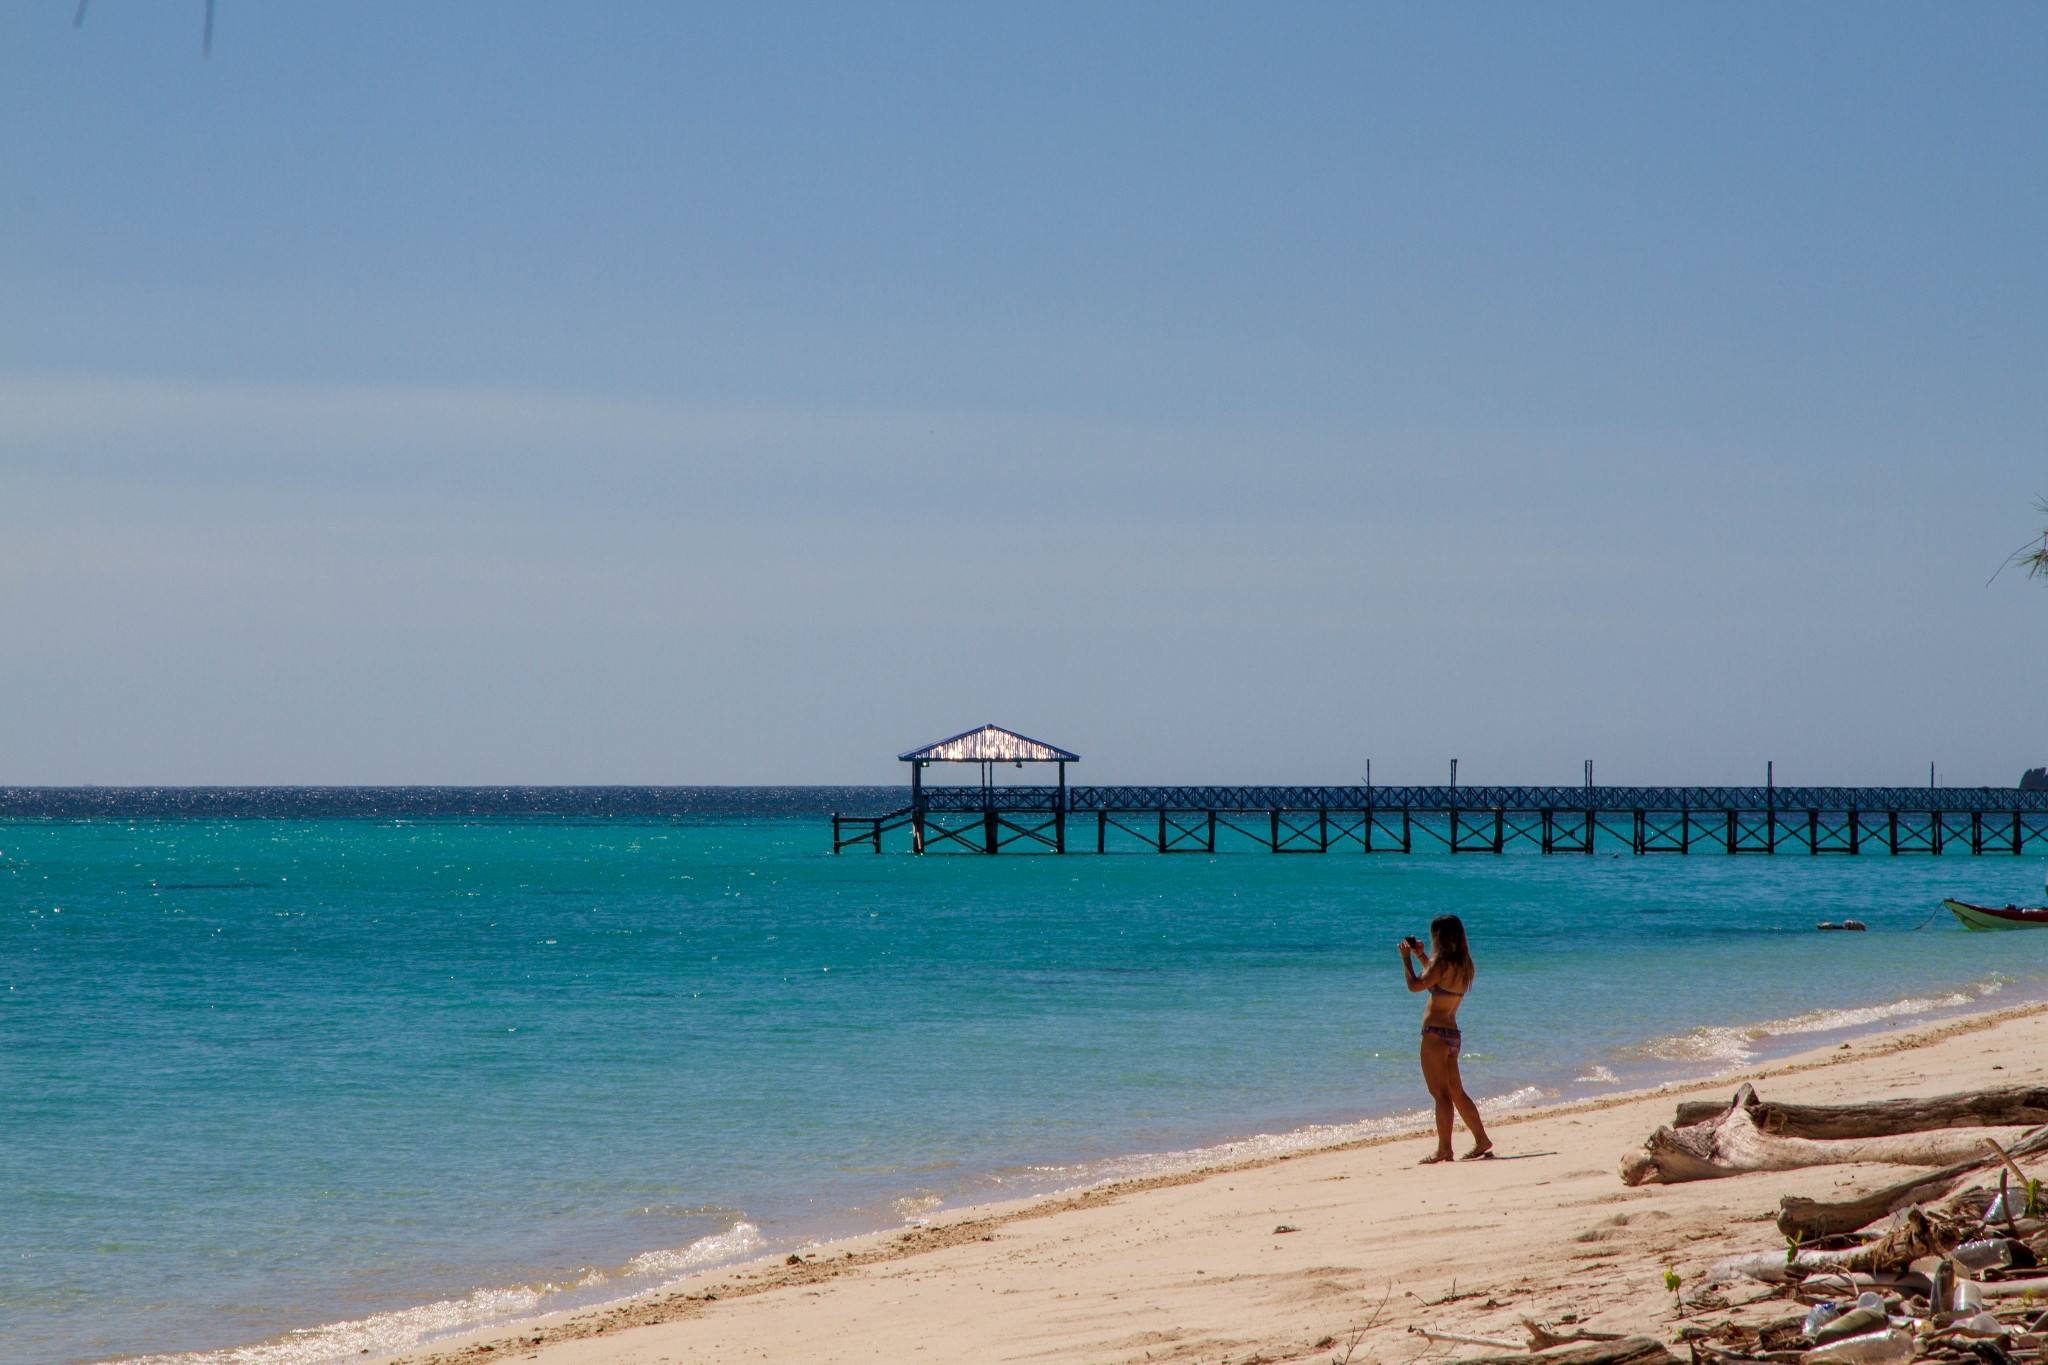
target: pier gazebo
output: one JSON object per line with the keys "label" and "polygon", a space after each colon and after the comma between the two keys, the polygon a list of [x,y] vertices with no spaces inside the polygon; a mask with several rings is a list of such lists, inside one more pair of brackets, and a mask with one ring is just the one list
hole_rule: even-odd
{"label": "pier gazebo", "polygon": [[[899,760],[911,764],[911,805],[909,813],[914,851],[922,853],[930,840],[941,843],[951,840],[993,855],[1003,844],[1026,840],[1065,852],[1066,764],[1079,761],[1079,755],[997,725],[988,724],[899,755]],[[992,774],[998,764],[1011,764],[1020,768],[1027,763],[1056,765],[1056,786],[1009,790],[998,800]],[[923,768],[932,763],[979,764],[981,781],[978,789],[938,788],[928,791],[923,784]],[[940,812],[978,815],[979,819],[961,826],[930,818]]]}

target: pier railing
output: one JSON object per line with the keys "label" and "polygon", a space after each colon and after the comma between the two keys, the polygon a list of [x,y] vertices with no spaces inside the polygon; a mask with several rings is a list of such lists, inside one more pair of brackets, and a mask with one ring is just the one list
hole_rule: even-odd
{"label": "pier railing", "polygon": [[1620,845],[1635,853],[2021,853],[2048,849],[2048,791],[1963,787],[1426,786],[1110,786],[924,787],[910,806],[881,816],[834,815],[834,850],[863,844],[880,853],[885,833],[908,828],[911,851],[1097,851],[1214,852],[1248,848],[1274,852],[1504,852],[1516,848],[1590,854],[1598,847]]}

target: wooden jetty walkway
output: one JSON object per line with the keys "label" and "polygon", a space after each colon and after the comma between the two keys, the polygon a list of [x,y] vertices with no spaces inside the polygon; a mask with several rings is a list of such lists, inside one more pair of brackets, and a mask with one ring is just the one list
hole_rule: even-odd
{"label": "wooden jetty walkway", "polygon": [[[911,852],[1081,852],[1490,853],[1526,848],[1554,855],[1624,849],[1636,854],[2021,854],[2048,850],[2048,789],[1932,787],[1628,786],[1081,786],[1066,783],[1065,767],[1079,756],[993,725],[900,756],[912,765],[911,803],[883,814],[834,814],[833,847],[884,850],[892,833]],[[1029,762],[1057,766],[1053,785],[1003,786],[992,783],[995,767]],[[980,764],[980,785],[926,786],[922,769],[932,762]]]}

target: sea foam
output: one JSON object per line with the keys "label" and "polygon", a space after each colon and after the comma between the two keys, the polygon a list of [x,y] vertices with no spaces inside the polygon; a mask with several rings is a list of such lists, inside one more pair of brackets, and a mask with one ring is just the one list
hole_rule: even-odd
{"label": "sea foam", "polygon": [[1811,1010],[1782,1018],[1747,1024],[1702,1026],[1682,1034],[1660,1037],[1619,1051],[1621,1056],[1668,1061],[1737,1064],[1754,1059],[1771,1040],[1840,1032],[1972,1006],[1999,992],[2010,978],[1993,977],[1958,990],[1932,995],[1915,995],[1888,1002],[1859,1007]]}
{"label": "sea foam", "polygon": [[618,1283],[621,1297],[653,1290],[713,1265],[741,1259],[766,1245],[757,1227],[743,1222],[682,1247],[642,1253],[611,1274],[592,1270],[573,1281],[480,1289],[465,1296],[304,1329],[265,1342],[219,1350],[132,1357],[126,1365],[318,1365],[359,1355],[384,1356],[408,1350],[439,1337],[541,1315],[561,1307],[592,1307],[589,1297],[575,1294],[603,1283]]}

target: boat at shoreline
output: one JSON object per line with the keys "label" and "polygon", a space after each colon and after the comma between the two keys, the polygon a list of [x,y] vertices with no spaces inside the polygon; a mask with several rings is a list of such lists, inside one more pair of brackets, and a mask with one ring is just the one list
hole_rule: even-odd
{"label": "boat at shoreline", "polygon": [[2001,930],[2035,927],[2048,928],[2048,907],[2021,907],[2009,904],[2000,908],[1980,906],[1950,898],[1943,901],[1943,906],[1956,916],[1966,928],[1973,930]]}

